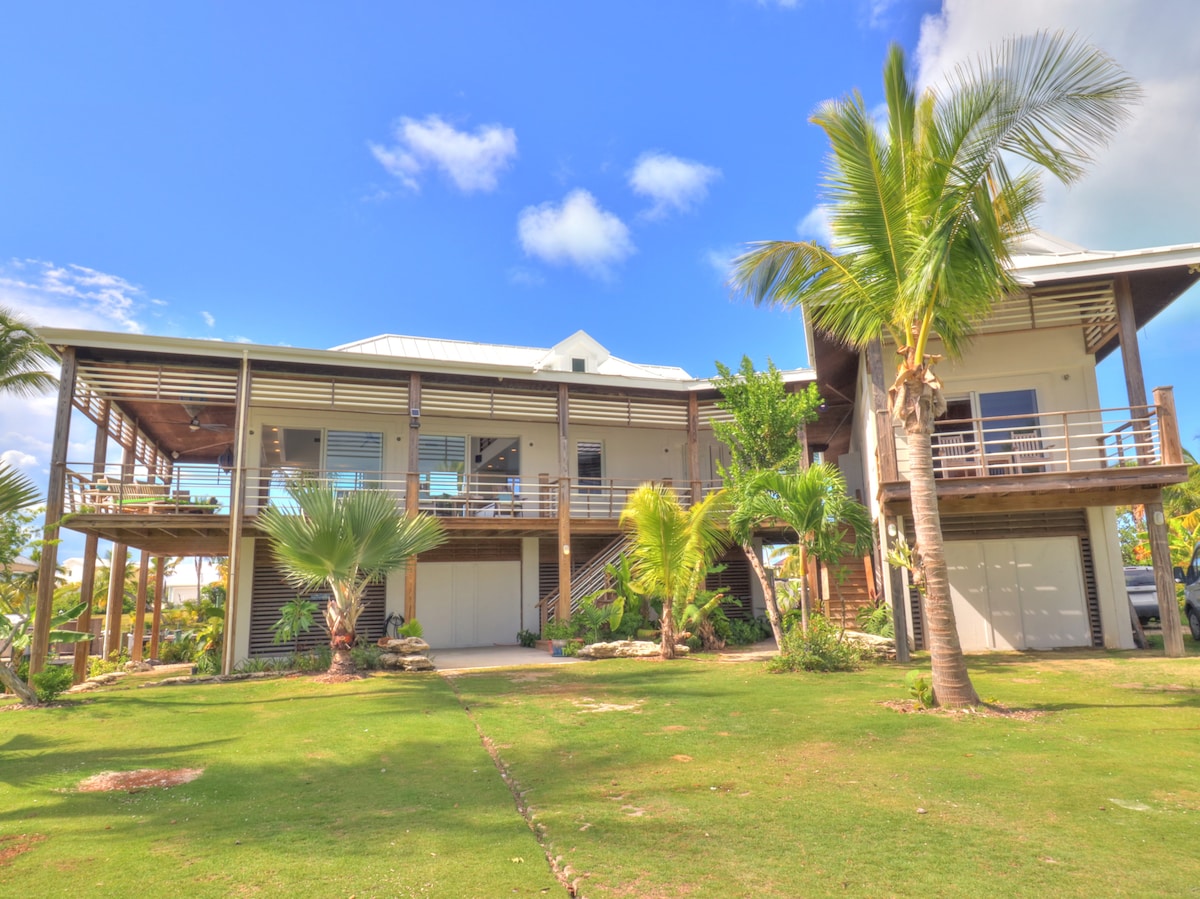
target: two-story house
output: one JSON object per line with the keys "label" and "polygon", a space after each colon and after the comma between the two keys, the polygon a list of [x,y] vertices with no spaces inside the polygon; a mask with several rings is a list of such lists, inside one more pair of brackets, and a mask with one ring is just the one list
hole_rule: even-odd
{"label": "two-story house", "polygon": [[[937,365],[949,405],[933,436],[939,506],[960,639],[965,650],[1133,647],[1115,512],[1116,506],[1143,505],[1150,509],[1152,536],[1162,487],[1187,479],[1170,387],[1145,392],[1136,331],[1200,279],[1200,244],[1123,252],[1092,252],[1039,234],[1026,242],[1014,260],[1014,273],[1025,289],[997,304],[964,357]],[[812,363],[827,406],[820,423],[810,427],[810,441],[840,466],[880,524],[880,545],[894,544],[900,534],[913,542],[905,433],[888,413],[886,392],[894,376],[893,347],[883,345],[859,354],[818,333],[810,337]],[[918,648],[924,645],[920,596],[908,586],[907,572],[890,571],[884,566],[883,589]],[[1128,399],[1118,408],[1103,408],[1097,383],[1096,364],[1118,349],[1123,360]],[[1156,551],[1161,601],[1174,603],[1169,558]]]}
{"label": "two-story house", "polygon": [[[63,361],[47,518],[86,535],[83,583],[91,583],[99,540],[112,541],[116,566],[123,566],[128,548],[148,556],[229,556],[231,580],[226,620],[226,668],[249,656],[276,654],[271,631],[282,604],[298,593],[276,571],[255,517],[268,504],[288,504],[286,486],[292,478],[321,479],[342,491],[374,486],[392,491],[408,511],[438,515],[450,539],[375,589],[361,626],[368,636],[380,636],[388,613],[418,619],[433,647],[514,644],[518,630],[538,630],[547,614],[564,612],[584,589],[588,572],[611,560],[621,538],[618,519],[628,493],[646,481],[671,484],[689,502],[713,489],[723,448],[712,435],[718,390],[677,368],[636,364],[617,358],[582,331],[547,349],[385,335],[325,351],[121,334],[44,329],[41,333]],[[735,555],[721,582],[744,601],[742,615],[762,607],[746,563]],[[91,440],[92,459],[67,458],[66,447]],[[105,653],[118,644],[120,620],[106,622]],[[784,373],[797,389],[812,382],[811,370]]]}

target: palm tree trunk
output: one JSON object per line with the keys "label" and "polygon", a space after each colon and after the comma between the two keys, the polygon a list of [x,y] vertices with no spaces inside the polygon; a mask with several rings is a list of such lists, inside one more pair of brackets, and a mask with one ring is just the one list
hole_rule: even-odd
{"label": "palm tree trunk", "polygon": [[332,652],[332,659],[331,664],[328,670],[328,675],[333,676],[352,676],[357,674],[357,670],[353,658],[349,649],[342,647],[335,647]]}
{"label": "palm tree trunk", "polygon": [[805,545],[800,544],[801,586],[801,627],[804,634],[809,633],[809,624],[811,605],[811,592],[812,586],[810,582],[808,553]]}
{"label": "palm tree trunk", "polygon": [[39,701],[35,692],[23,681],[17,676],[15,671],[6,663],[0,661],[0,682],[18,697],[24,705],[38,705]]}
{"label": "palm tree trunk", "polygon": [[968,673],[959,638],[952,603],[934,478],[931,437],[933,429],[933,387],[923,383],[914,391],[921,397],[903,410],[909,450],[911,504],[916,535],[916,547],[925,587],[924,601],[931,657],[934,704],[949,707],[977,706],[980,701]]}
{"label": "palm tree trunk", "polygon": [[773,579],[769,577],[760,557],[751,544],[743,544],[741,548],[753,570],[760,581],[764,596],[764,603],[777,647],[782,648],[782,631],[781,616],[778,606],[776,591]]}
{"label": "palm tree trunk", "polygon": [[669,597],[664,597],[662,610],[661,633],[661,658],[666,660],[675,658],[675,646],[676,640],[674,627],[672,603]]}

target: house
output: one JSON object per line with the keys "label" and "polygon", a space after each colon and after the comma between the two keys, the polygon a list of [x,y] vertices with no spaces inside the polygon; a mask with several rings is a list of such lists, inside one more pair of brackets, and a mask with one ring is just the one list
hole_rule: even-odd
{"label": "house", "polygon": [[[276,653],[270,627],[296,591],[275,569],[255,517],[268,504],[288,504],[286,486],[293,477],[320,478],[340,491],[376,486],[393,492],[408,511],[439,516],[450,539],[374,590],[359,629],[379,637],[389,613],[418,619],[433,647],[454,647],[514,643],[520,629],[537,630],[548,614],[565,611],[622,544],[618,519],[628,493],[646,481],[670,484],[690,503],[714,488],[723,448],[712,435],[718,391],[678,368],[637,364],[615,357],[586,333],[577,332],[549,349],[383,335],[326,351],[48,328],[42,334],[62,360],[58,419],[52,460],[48,521],[67,513],[66,527],[86,534],[93,572],[98,541],[112,541],[116,565],[123,565],[127,548],[151,555],[228,555],[231,583],[226,620],[226,669],[245,657]],[[745,561],[736,559],[720,577],[750,615],[762,605]],[[94,446],[91,459],[66,458],[67,442]],[[807,370],[783,374],[796,390],[804,388],[814,376]],[[116,645],[119,622],[106,622],[106,644]]]}
{"label": "house", "polygon": [[[1043,649],[1082,646],[1133,648],[1114,506],[1141,504],[1148,509],[1161,597],[1175,597],[1161,511],[1161,488],[1186,479],[1171,387],[1145,392],[1136,332],[1200,278],[1200,244],[1120,252],[1093,252],[1040,234],[1028,239],[1014,258],[1014,274],[1025,289],[997,304],[963,359],[937,365],[949,403],[932,436],[939,506],[959,636],[964,650]],[[905,433],[886,411],[894,347],[877,345],[861,355],[815,333],[808,341],[818,384],[827,405],[820,422],[809,428],[809,443],[839,465],[880,524],[879,544],[892,545],[901,534],[913,543]],[[920,598],[903,574],[883,568],[883,588],[917,647],[926,645]],[[1122,408],[1101,408],[1095,364],[1120,349],[1129,397]]]}

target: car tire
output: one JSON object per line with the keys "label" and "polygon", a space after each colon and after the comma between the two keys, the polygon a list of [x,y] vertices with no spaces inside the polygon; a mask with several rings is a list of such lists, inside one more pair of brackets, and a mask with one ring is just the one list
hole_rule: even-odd
{"label": "car tire", "polygon": [[1196,609],[1188,608],[1187,613],[1189,626],[1193,640],[1200,641],[1200,613]]}

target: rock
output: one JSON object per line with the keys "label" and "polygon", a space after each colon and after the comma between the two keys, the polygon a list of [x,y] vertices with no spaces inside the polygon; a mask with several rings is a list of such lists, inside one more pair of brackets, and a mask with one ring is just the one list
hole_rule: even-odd
{"label": "rock", "polygon": [[387,670],[416,671],[427,671],[434,670],[434,666],[428,658],[422,655],[403,655],[399,653],[385,652],[379,656],[379,664],[382,669]]}
{"label": "rock", "polygon": [[414,655],[427,653],[430,648],[429,644],[417,637],[406,637],[404,638],[385,638],[380,640],[378,644],[386,653],[405,655]]}
{"label": "rock", "polygon": [[149,663],[144,661],[138,662],[130,661],[124,665],[124,671],[132,673],[138,673],[147,672],[153,670],[153,666]]}
{"label": "rock", "polygon": [[[661,655],[661,644],[648,641],[615,641],[606,643],[597,643],[584,646],[576,653],[577,657],[587,659],[628,658],[642,658],[657,657]],[[690,651],[685,644],[677,644],[675,648],[676,655],[685,655]]]}
{"label": "rock", "polygon": [[116,672],[111,672],[94,676],[88,678],[86,682],[101,685],[109,685],[116,682],[127,675],[125,671],[120,671]]}
{"label": "rock", "polygon": [[896,654],[895,641],[891,638],[857,631],[847,630],[843,632],[846,639],[855,643],[867,650],[878,659],[895,660]]}

